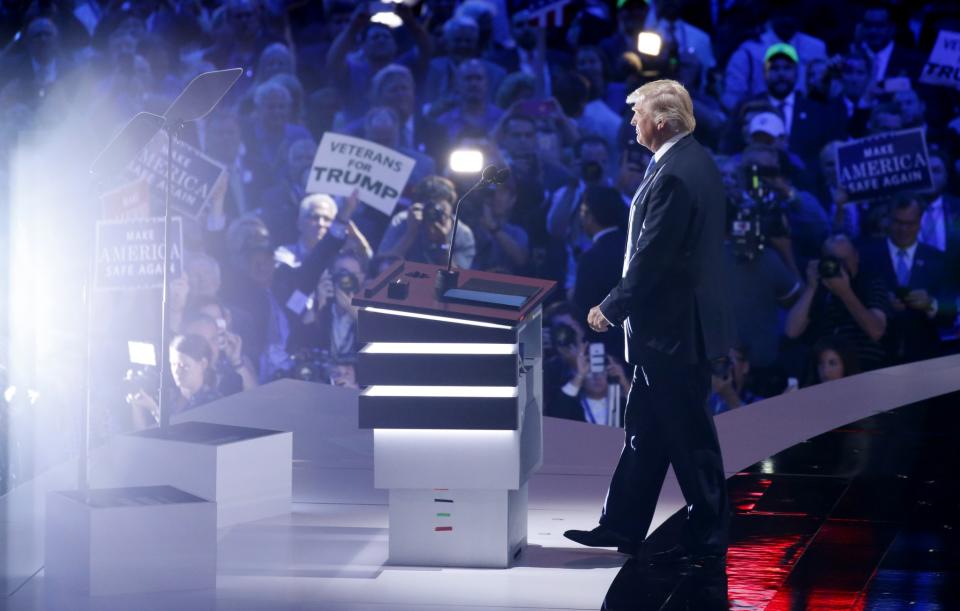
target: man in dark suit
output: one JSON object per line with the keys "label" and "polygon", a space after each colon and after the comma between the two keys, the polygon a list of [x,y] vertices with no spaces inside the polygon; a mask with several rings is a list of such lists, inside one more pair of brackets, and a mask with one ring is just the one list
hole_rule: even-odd
{"label": "man in dark suit", "polygon": [[896,201],[890,210],[888,236],[885,240],[866,245],[863,250],[864,264],[881,275],[891,292],[890,298],[892,311],[884,341],[889,356],[895,364],[935,357],[940,353],[939,327],[950,325],[955,317],[954,297],[946,292],[947,265],[945,256],[934,247],[918,242],[922,213],[921,202],[915,196],[903,196]]}
{"label": "man in dark suit", "polygon": [[[625,224],[627,211],[619,191],[611,187],[591,186],[585,190],[579,210],[581,226],[592,243],[581,255],[576,264],[576,273],[572,301],[577,306],[579,318],[583,321],[588,310],[593,306],[601,302],[621,278],[619,263],[622,259],[626,237],[622,228]],[[623,354],[624,347],[622,334],[598,334],[592,331],[588,335],[589,341],[602,342],[608,354]]]}
{"label": "man in dark suit", "polygon": [[[721,454],[714,424],[705,406],[710,387],[711,363],[722,362],[733,342],[732,317],[724,297],[723,247],[726,204],[721,176],[709,153],[690,134],[695,126],[692,103],[684,87],[675,81],[661,80],[645,84],[626,99],[633,107],[637,141],[655,154],[631,205],[627,246],[620,280],[601,304],[590,309],[587,323],[599,333],[621,324],[625,333],[627,363],[636,366],[625,415],[626,441],[605,502],[599,526],[590,531],[568,530],[564,536],[581,544],[598,547],[617,547],[619,551],[641,555],[653,562],[706,562],[722,560],[727,550],[729,512]],[[668,466],[672,464],[688,507],[683,544],[653,556],[641,545],[650,526]]]}

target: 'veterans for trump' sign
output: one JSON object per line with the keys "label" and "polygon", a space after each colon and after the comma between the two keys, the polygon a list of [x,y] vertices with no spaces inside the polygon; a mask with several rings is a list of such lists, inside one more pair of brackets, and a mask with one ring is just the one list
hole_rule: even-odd
{"label": "'veterans for trump' sign", "polygon": [[837,171],[838,185],[846,190],[851,200],[863,200],[892,195],[899,192],[923,190],[931,188],[931,178],[928,161],[928,153],[923,129],[918,128],[880,134],[840,144],[837,148]]}
{"label": "'veterans for trump' sign", "polygon": [[[98,221],[96,229],[96,255],[95,288],[122,290],[163,287],[164,218],[146,218],[139,219]],[[172,217],[171,228],[170,278],[178,278],[182,272],[182,226],[180,217]]]}
{"label": "'veterans for trump' sign", "polygon": [[926,84],[945,86],[960,89],[960,33],[951,31],[941,30],[938,34],[936,42],[928,60],[920,74],[919,81]]}
{"label": "'veterans for trump' sign", "polygon": [[331,195],[350,196],[354,190],[358,190],[360,201],[386,214],[391,214],[407,182],[415,164],[415,160],[392,149],[361,139],[331,132],[325,132],[318,148],[306,187],[308,193],[325,193]]}

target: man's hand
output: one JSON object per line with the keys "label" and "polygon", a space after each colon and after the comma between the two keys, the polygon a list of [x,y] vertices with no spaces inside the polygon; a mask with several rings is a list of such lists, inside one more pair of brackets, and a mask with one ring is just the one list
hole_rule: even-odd
{"label": "man's hand", "polygon": [[845,268],[841,267],[840,270],[840,275],[832,278],[825,278],[821,279],[822,284],[832,293],[838,297],[843,297],[851,292],[850,279]]}
{"label": "man's hand", "polygon": [[419,230],[420,225],[422,224],[424,216],[424,205],[421,203],[414,203],[409,207],[406,222],[406,229],[409,234],[416,234]]}
{"label": "man's hand", "polygon": [[610,322],[605,318],[600,310],[599,306],[595,306],[590,309],[587,318],[588,324],[592,330],[599,333],[607,331],[610,326]]}
{"label": "man's hand", "polygon": [[358,189],[354,189],[354,191],[345,199],[343,204],[338,211],[337,219],[344,223],[348,223],[357,209],[360,202]]}
{"label": "man's hand", "polygon": [[922,289],[913,289],[904,297],[904,302],[907,307],[916,310],[924,312],[929,312],[932,308],[933,300],[926,290]]}
{"label": "man's hand", "polygon": [[818,284],[820,280],[818,267],[820,261],[815,259],[808,262],[806,268],[806,280],[807,286],[811,289],[815,288]]}
{"label": "man's hand", "polygon": [[242,339],[239,335],[225,330],[222,335],[222,349],[230,365],[236,369],[243,365],[242,344]]}

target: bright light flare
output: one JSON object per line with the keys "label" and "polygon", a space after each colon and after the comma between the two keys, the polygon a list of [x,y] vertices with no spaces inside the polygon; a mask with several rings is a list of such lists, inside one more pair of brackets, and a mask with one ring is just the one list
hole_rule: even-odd
{"label": "bright light flare", "polygon": [[385,26],[389,28],[394,29],[401,27],[403,23],[401,17],[396,14],[397,13],[386,11],[373,14],[370,18],[370,23],[377,23]]}
{"label": "bright light flare", "polygon": [[450,154],[449,161],[449,166],[452,171],[458,173],[478,173],[482,170],[484,162],[484,157],[482,151],[471,149],[456,149]]}
{"label": "bright light flare", "polygon": [[660,35],[654,32],[642,32],[638,35],[637,48],[640,54],[651,56],[659,56],[662,46],[662,39]]}

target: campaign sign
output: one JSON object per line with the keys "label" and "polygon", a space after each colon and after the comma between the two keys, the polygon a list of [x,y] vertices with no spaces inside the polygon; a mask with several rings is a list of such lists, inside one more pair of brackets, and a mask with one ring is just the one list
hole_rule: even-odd
{"label": "campaign sign", "polygon": [[[207,203],[218,179],[226,170],[224,166],[183,141],[177,140],[174,145],[171,178],[170,204],[172,209],[192,218],[197,218]],[[165,194],[167,157],[167,135],[161,132],[157,134],[128,166],[128,171],[136,177],[145,179],[149,185],[151,198],[155,210],[162,210]]]}
{"label": "campaign sign", "polygon": [[929,189],[932,185],[924,132],[922,127],[871,136],[839,144],[837,148],[837,170],[838,184],[846,190],[851,200],[863,200],[892,195],[899,192]]}
{"label": "campaign sign", "polygon": [[[95,285],[96,289],[109,289],[118,290],[163,287],[164,218],[138,219],[101,221],[97,222]],[[183,248],[181,219],[174,216],[171,220],[171,235],[170,278],[180,277],[183,268],[182,259]]]}
{"label": "campaign sign", "polygon": [[919,81],[927,84],[945,86],[960,89],[960,33],[956,32],[941,30],[934,47],[926,64],[922,70]]}
{"label": "campaign sign", "polygon": [[103,212],[103,218],[118,220],[138,218],[145,218],[150,216],[150,195],[149,186],[144,178],[140,178],[132,182],[118,187],[100,196]]}
{"label": "campaign sign", "polygon": [[388,215],[392,213],[415,165],[415,160],[392,149],[361,139],[325,131],[317,151],[306,188],[307,193],[319,192],[334,195],[348,196],[358,189],[360,201]]}

